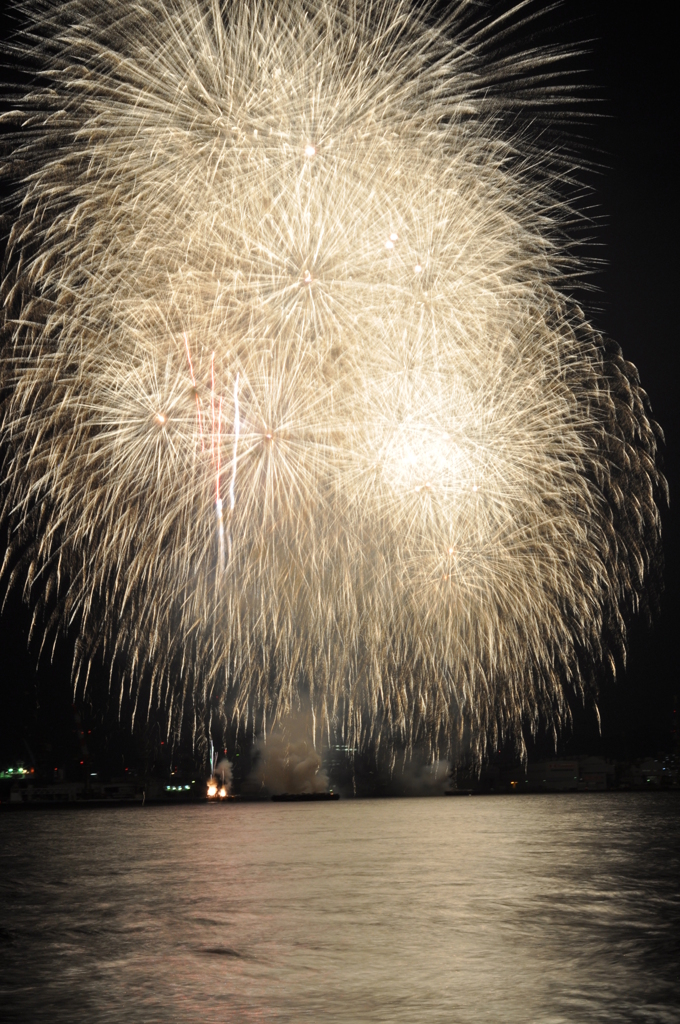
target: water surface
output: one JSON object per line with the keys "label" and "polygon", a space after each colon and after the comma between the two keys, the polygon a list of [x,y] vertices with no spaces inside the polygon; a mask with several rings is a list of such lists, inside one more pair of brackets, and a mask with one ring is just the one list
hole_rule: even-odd
{"label": "water surface", "polygon": [[593,1024],[602,1022],[680,1024],[680,795],[609,793],[338,802],[334,804],[247,804],[28,811],[0,816],[0,1020],[38,1024],[206,1024],[270,1022],[429,1024]]}

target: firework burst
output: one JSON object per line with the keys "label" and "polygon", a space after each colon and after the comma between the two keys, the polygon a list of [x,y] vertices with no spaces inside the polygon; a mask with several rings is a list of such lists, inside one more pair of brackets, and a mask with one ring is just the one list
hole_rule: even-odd
{"label": "firework burst", "polygon": [[84,686],[94,656],[126,664],[121,688],[166,708],[171,729],[178,730],[188,704],[259,723],[309,701],[318,723],[361,740],[386,738],[448,747],[465,732],[477,752],[544,719],[557,728],[569,714],[565,694],[589,691],[595,673],[625,647],[624,613],[640,606],[659,545],[657,437],[635,369],[597,335],[564,292],[570,269],[566,165],[506,116],[530,103],[546,112],[559,93],[559,53],[510,47],[506,33],[521,27],[522,11],[479,23],[462,2],[442,24],[404,2],[151,0],[143,6],[79,1],[28,7],[31,28],[14,45],[20,61],[38,67],[37,81],[6,118],[18,122],[4,170],[17,184],[4,276],[4,518],[11,536],[4,573],[33,603],[41,631],[76,624],[75,684]]}

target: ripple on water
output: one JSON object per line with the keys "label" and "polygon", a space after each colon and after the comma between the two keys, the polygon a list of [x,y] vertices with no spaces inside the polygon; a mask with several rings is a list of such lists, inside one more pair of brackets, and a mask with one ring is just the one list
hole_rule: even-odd
{"label": "ripple on water", "polygon": [[673,793],[500,797],[340,802],[315,805],[233,804],[217,817],[206,807],[93,809],[77,814],[62,810],[3,815],[0,832],[0,998],[4,1021],[60,1024],[155,1024],[246,1024],[257,1021],[345,1024],[528,1024],[680,1024],[680,893],[680,797]]}

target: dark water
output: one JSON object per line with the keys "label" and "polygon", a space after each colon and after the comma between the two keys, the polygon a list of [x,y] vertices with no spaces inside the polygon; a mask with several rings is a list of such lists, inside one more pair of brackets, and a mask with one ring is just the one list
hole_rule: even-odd
{"label": "dark water", "polygon": [[309,805],[243,805],[30,812],[0,816],[0,1019],[7,1021],[144,1024],[211,1024],[215,1022],[410,1022],[414,1024],[648,1022],[680,1022],[680,797],[670,793],[420,799]]}

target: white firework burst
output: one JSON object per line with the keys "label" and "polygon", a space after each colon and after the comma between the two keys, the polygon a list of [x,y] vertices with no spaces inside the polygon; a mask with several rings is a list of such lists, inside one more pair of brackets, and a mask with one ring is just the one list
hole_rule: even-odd
{"label": "white firework burst", "polygon": [[565,165],[504,115],[530,103],[547,110],[559,92],[558,53],[497,47],[523,8],[477,23],[463,2],[441,23],[406,2],[335,0],[150,0],[145,6],[79,0],[26,6],[31,28],[14,44],[20,60],[38,65],[37,83],[20,98],[6,171],[18,184],[4,273],[4,514],[11,536],[4,569],[51,627],[78,623],[75,677],[85,681],[93,656],[126,657],[125,687],[167,710],[175,730],[189,701],[243,720],[278,717],[305,700],[324,727],[345,729],[356,740],[388,738],[448,747],[465,732],[477,752],[544,719],[557,728],[569,714],[565,694],[590,688],[592,675],[625,644],[624,613],[642,601],[659,543],[655,427],[634,368],[598,336],[563,292],[569,266]]}

